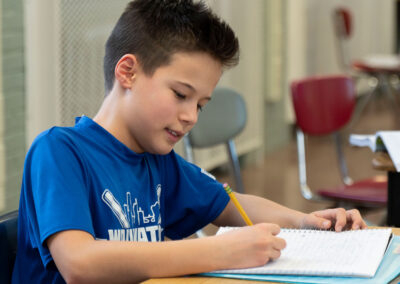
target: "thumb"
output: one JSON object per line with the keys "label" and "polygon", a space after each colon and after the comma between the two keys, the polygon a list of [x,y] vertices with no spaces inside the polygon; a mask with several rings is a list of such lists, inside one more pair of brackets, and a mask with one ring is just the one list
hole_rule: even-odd
{"label": "thumb", "polygon": [[331,226],[331,221],[328,219],[311,214],[311,215],[308,216],[306,223],[306,227],[316,228],[321,229],[329,229]]}

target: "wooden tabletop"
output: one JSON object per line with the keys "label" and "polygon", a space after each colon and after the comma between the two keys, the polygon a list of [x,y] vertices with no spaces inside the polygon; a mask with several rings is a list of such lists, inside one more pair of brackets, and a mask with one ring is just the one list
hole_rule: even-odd
{"label": "wooden tabletop", "polygon": [[[207,277],[201,277],[191,276],[189,277],[169,278],[157,279],[153,279],[143,282],[143,284],[231,284],[229,283],[238,284],[258,284],[262,283],[259,281],[243,280],[231,279],[227,278]],[[275,283],[273,282],[267,282],[270,283]]]}
{"label": "wooden tabletop", "polygon": [[[161,279],[153,279],[143,282],[143,284],[227,284],[231,283],[244,284],[260,284],[260,281],[240,280],[224,278],[202,277],[191,276],[189,277],[163,278]],[[392,232],[396,235],[400,235],[400,228],[392,228]],[[267,282],[270,283],[275,283],[273,282]]]}

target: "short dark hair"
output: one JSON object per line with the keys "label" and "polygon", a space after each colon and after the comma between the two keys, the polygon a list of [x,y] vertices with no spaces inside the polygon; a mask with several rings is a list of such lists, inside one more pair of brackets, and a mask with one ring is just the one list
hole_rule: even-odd
{"label": "short dark hair", "polygon": [[183,0],[135,0],[130,2],[118,21],[107,41],[104,60],[104,69],[106,94],[112,89],[114,82],[114,70],[117,63],[124,54],[134,54],[146,74],[152,75],[158,67],[169,64],[173,54],[177,52],[205,52],[213,57],[221,63],[223,67],[231,67],[237,64],[239,59],[239,44],[234,32],[228,25],[212,12],[203,1]]}

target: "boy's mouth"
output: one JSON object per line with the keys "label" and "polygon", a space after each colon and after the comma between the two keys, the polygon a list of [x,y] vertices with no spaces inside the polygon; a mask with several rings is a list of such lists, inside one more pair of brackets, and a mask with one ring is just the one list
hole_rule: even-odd
{"label": "boy's mouth", "polygon": [[183,133],[179,131],[175,131],[171,129],[167,128],[166,127],[167,133],[168,133],[170,138],[175,141],[178,141],[183,135]]}

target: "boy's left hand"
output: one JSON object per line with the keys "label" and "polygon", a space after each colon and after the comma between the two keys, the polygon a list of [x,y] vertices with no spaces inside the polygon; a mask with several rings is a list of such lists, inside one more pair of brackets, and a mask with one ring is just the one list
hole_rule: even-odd
{"label": "boy's left hand", "polygon": [[338,232],[345,230],[365,229],[367,226],[357,209],[347,210],[340,208],[336,208],[334,209],[329,209],[318,211],[313,212],[306,215],[302,220],[300,224],[300,228],[311,228],[322,229],[327,230],[331,228]]}

